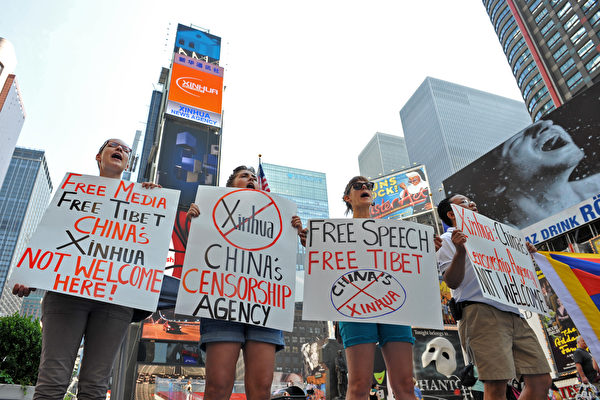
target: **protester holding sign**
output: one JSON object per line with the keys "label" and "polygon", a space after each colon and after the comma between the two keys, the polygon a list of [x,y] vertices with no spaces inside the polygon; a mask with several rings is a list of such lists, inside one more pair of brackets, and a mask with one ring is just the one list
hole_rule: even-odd
{"label": "protester holding sign", "polygon": [[[79,375],[77,398],[83,400],[105,398],[113,362],[132,318],[134,310],[129,307],[53,292],[47,292],[42,303],[42,350],[38,376],[34,399],[62,399],[70,382],[74,364],[82,338],[84,339],[84,354]],[[120,179],[130,160],[131,150],[124,142],[118,139],[108,139],[99,149],[96,159],[100,177]],[[18,284],[13,287],[13,294],[26,297],[33,288]],[[141,185],[147,189],[161,186],[148,182]]]}
{"label": "protester holding sign", "polygon": [[[385,362],[391,387],[397,400],[414,400],[414,391],[412,369],[412,346],[414,339],[410,326],[377,323],[339,322],[340,333],[345,347],[348,369],[348,389],[346,399],[351,400],[362,400],[368,397],[371,386],[376,342],[381,347]],[[347,212],[352,211],[354,218],[371,218],[369,209],[373,200],[372,194],[373,184],[366,177],[356,176],[349,181],[344,191],[343,199],[347,208]]]}
{"label": "protester holding sign", "polygon": [[[444,199],[438,206],[438,215],[451,228],[441,236],[443,243],[438,253],[438,264],[444,280],[453,291],[456,308],[455,318],[459,323],[459,333],[462,347],[469,350],[478,371],[480,380],[484,382],[484,395],[486,400],[504,400],[507,381],[513,378],[523,376],[525,387],[521,396],[525,399],[545,399],[551,384],[550,367],[532,329],[520,314],[518,308],[485,297],[478,282],[473,266],[467,254],[465,244],[468,239],[467,235],[457,228],[457,217],[452,210],[452,204],[478,213],[476,204],[465,196],[457,194]],[[536,250],[531,244],[527,242],[527,249],[531,252]]]}
{"label": "protester holding sign", "polygon": [[[261,326],[215,319],[202,318],[200,326],[201,334],[201,348],[206,351],[206,379],[205,398],[213,400],[228,400],[231,395],[235,378],[236,364],[240,350],[243,349],[245,368],[245,392],[248,400],[261,400],[269,398],[275,363],[275,352],[284,348],[284,340],[282,331]],[[253,167],[240,166],[234,169],[227,182],[227,187],[259,190],[257,179]],[[291,222],[293,227],[298,229],[298,233],[304,240],[306,234],[299,217],[294,216]],[[198,206],[192,203],[187,214],[188,218],[196,218],[201,214]]]}

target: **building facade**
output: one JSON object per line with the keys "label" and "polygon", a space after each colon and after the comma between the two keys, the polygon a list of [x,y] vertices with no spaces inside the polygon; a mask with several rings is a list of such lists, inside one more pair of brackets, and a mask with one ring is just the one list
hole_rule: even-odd
{"label": "building facade", "polygon": [[377,132],[361,152],[358,157],[360,174],[371,179],[385,175],[410,167],[410,163],[405,141],[404,137]]}
{"label": "building facade", "polygon": [[522,102],[437,79],[428,76],[403,107],[400,112],[406,145],[411,162],[426,165],[433,199],[436,204],[443,199],[442,181],[504,141],[532,122]]}
{"label": "building facade", "polygon": [[[325,173],[306,170],[271,164],[263,163],[263,169],[272,193],[293,201],[297,204],[297,214],[301,219],[304,227],[309,219],[329,218],[326,178]],[[302,301],[305,248],[298,242],[298,248],[296,266],[297,271],[296,288],[296,305],[294,317],[294,328],[292,332],[284,332],[284,338],[286,345],[285,349],[276,354],[276,372],[303,374],[303,363],[302,344],[328,338],[328,326],[326,321],[303,321],[302,316]]]}
{"label": "building facade", "polygon": [[[14,266],[25,249],[48,205],[52,191],[52,184],[48,170],[44,152],[40,151],[17,147],[14,151],[5,180],[0,191],[0,290],[3,294],[0,298],[0,315],[11,314],[20,310],[22,300],[16,296],[12,295],[12,289],[5,285],[10,269]],[[41,294],[37,293],[37,297],[41,298]]]}
{"label": "building facade", "polygon": [[13,73],[16,66],[16,56],[12,44],[7,40],[0,37],[0,186],[1,186],[9,166],[11,158],[25,119],[25,112],[19,88],[16,77]]}
{"label": "building facade", "polygon": [[[301,219],[304,226],[306,226],[308,220],[312,218],[329,218],[326,178],[326,174],[324,173],[306,170],[271,164],[263,163],[262,166],[270,188],[271,192],[295,202],[297,206],[297,214]],[[296,265],[296,269],[300,271],[304,269],[304,259],[305,249],[298,241],[298,255]]]}
{"label": "building facade", "polygon": [[482,0],[484,5],[520,89],[528,111],[534,121],[571,98],[600,79],[600,3],[596,0],[529,0],[525,1],[505,0]]}

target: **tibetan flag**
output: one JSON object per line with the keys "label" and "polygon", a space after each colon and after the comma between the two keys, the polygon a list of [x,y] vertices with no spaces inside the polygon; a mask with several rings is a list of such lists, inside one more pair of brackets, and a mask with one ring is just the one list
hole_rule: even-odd
{"label": "tibetan flag", "polygon": [[263,191],[270,192],[270,189],[261,163],[259,163],[258,172],[258,181],[259,189]]}
{"label": "tibetan flag", "polygon": [[534,255],[535,260],[566,309],[578,330],[585,340],[594,358],[600,361],[600,255],[592,254],[584,254],[561,252],[539,252]]}

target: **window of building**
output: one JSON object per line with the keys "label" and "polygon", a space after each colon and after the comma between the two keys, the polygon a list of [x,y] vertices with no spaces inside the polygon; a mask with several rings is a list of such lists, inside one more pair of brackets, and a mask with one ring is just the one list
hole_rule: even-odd
{"label": "window of building", "polygon": [[567,84],[570,89],[571,89],[575,86],[582,80],[582,76],[580,72],[577,72],[577,73],[567,80]]}
{"label": "window of building", "polygon": [[532,14],[534,14],[538,8],[542,5],[541,0],[536,0],[530,5],[529,9]]}
{"label": "window of building", "polygon": [[532,62],[526,66],[521,74],[518,79],[518,86],[520,87],[522,84],[527,78],[530,73],[534,70],[536,70],[535,63]]}
{"label": "window of building", "polygon": [[568,31],[572,28],[578,23],[579,23],[579,17],[575,13],[570,19],[565,22],[563,26],[566,31]]}
{"label": "window of building", "polygon": [[567,49],[567,48],[566,44],[563,44],[557,51],[553,53],[553,58],[557,61],[566,53]]}
{"label": "window of building", "polygon": [[517,73],[515,72],[530,58],[531,54],[529,51],[530,50],[528,50],[521,54],[521,55],[518,59],[513,68],[513,75]]}
{"label": "window of building", "polygon": [[[505,5],[505,3],[501,1],[499,1],[494,7],[494,8],[490,14],[490,21],[491,19],[492,23],[495,18],[495,16],[499,9],[502,5]],[[509,7],[507,6],[506,6],[507,8]]]}
{"label": "window of building", "polygon": [[589,19],[589,23],[593,26],[597,25],[600,21],[600,10],[599,10]]}
{"label": "window of building", "polygon": [[541,76],[539,73],[531,79],[526,85],[523,91],[523,97],[526,98],[530,95],[529,94],[534,87],[541,81]]}
{"label": "window of building", "polygon": [[516,28],[507,40],[505,44],[504,45],[504,49],[503,49],[505,53],[517,36],[521,34],[520,30]]}
{"label": "window of building", "polygon": [[572,8],[571,4],[568,1],[557,13],[558,18],[561,19],[569,12]]}
{"label": "window of building", "polygon": [[541,31],[542,35],[546,36],[546,35],[550,30],[550,29],[554,27],[554,22],[553,20],[549,20],[542,28]]}
{"label": "window of building", "polygon": [[580,58],[583,59],[594,47],[593,42],[590,40],[585,44],[577,51]]}
{"label": "window of building", "polygon": [[584,27],[582,27],[574,33],[571,37],[570,39],[571,41],[574,45],[578,43],[584,36],[586,32]]}
{"label": "window of building", "polygon": [[521,38],[518,43],[514,46],[510,53],[508,57],[508,61],[511,65],[514,58],[514,57],[519,50],[525,45],[525,41],[524,38]]}
{"label": "window of building", "polygon": [[547,40],[547,45],[550,49],[555,44],[561,39],[561,36],[560,32],[556,32],[552,37]]}
{"label": "window of building", "polygon": [[546,8],[543,8],[541,12],[535,17],[535,20],[537,24],[541,24],[540,23],[548,14],[548,12]]}
{"label": "window of building", "polygon": [[502,21],[507,15],[510,11],[510,7],[506,7],[503,11],[498,18],[498,19],[495,24],[495,31],[497,32],[500,25]]}
{"label": "window of building", "polygon": [[584,3],[584,4],[580,6],[581,10],[585,13],[588,11],[597,4],[597,0],[589,0]]}
{"label": "window of building", "polygon": [[514,27],[515,27],[516,30],[515,24],[515,20],[513,18],[509,23],[505,24],[505,25],[499,35],[499,39],[501,43],[502,42],[505,35],[508,31],[510,29]]}
{"label": "window of building", "polygon": [[541,99],[545,98],[548,94],[548,89],[544,86],[534,95],[530,101],[528,108],[528,111],[531,112],[539,102]]}
{"label": "window of building", "polygon": [[590,73],[594,71],[600,67],[600,54],[598,54],[591,60],[587,63],[586,64],[586,68]]}
{"label": "window of building", "polygon": [[551,6],[554,7],[559,4],[562,0],[551,0]]}
{"label": "window of building", "polygon": [[569,58],[565,63],[560,66],[560,70],[563,76],[576,64],[572,58]]}

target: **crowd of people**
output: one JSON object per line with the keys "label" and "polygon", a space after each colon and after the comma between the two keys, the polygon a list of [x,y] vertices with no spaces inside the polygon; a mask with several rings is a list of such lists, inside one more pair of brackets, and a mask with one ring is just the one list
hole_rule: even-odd
{"label": "crowd of people", "polygon": [[[456,227],[456,219],[451,204],[478,212],[476,204],[464,195],[456,194],[443,200],[438,207],[439,217],[451,228],[434,241],[438,263],[444,282],[452,289],[454,302],[453,317],[458,322],[461,345],[476,366],[483,388],[485,400],[504,399],[507,381],[521,377],[524,387],[520,395],[523,400],[545,399],[551,386],[550,367],[534,333],[517,309],[483,297],[465,248],[468,237]],[[84,338],[84,354],[80,372],[77,398],[81,400],[102,399],[106,396],[112,364],[134,314],[133,308],[49,292],[44,297],[42,309],[43,334],[41,360],[34,400],[62,400],[68,386],[80,342]],[[209,319],[201,319],[201,348],[206,351],[206,385],[204,397],[208,400],[227,400],[231,397],[236,371],[236,363],[241,349],[245,365],[245,389],[248,400],[269,399],[275,364],[275,354],[285,346],[281,330],[239,323]],[[378,323],[339,322],[339,330],[345,350],[348,384],[346,396],[347,400],[361,400],[378,397],[379,388],[373,386],[373,368],[376,346],[380,347],[384,358],[389,385],[397,400],[414,400],[416,391],[413,376],[413,344],[415,340],[410,326]],[[108,139],[100,148],[96,156],[100,176],[119,180],[128,163],[132,150],[120,139]],[[362,175],[351,178],[344,189],[342,198],[352,218],[369,218],[373,195],[373,183]],[[585,341],[581,340],[574,358],[582,381],[592,383],[597,380],[598,366],[585,350]],[[256,174],[252,168],[241,166],[233,170],[225,186],[258,190]],[[307,230],[295,215],[289,223],[297,231],[302,245],[306,242]],[[34,289],[18,283],[13,289],[14,295],[25,296]],[[202,205],[192,204],[187,215],[190,220],[199,216]],[[148,182],[141,185],[148,190],[161,190],[159,185]],[[413,176],[411,181],[415,186],[421,177]],[[528,245],[530,253],[536,251],[532,245]],[[190,384],[186,392],[192,393]]]}

